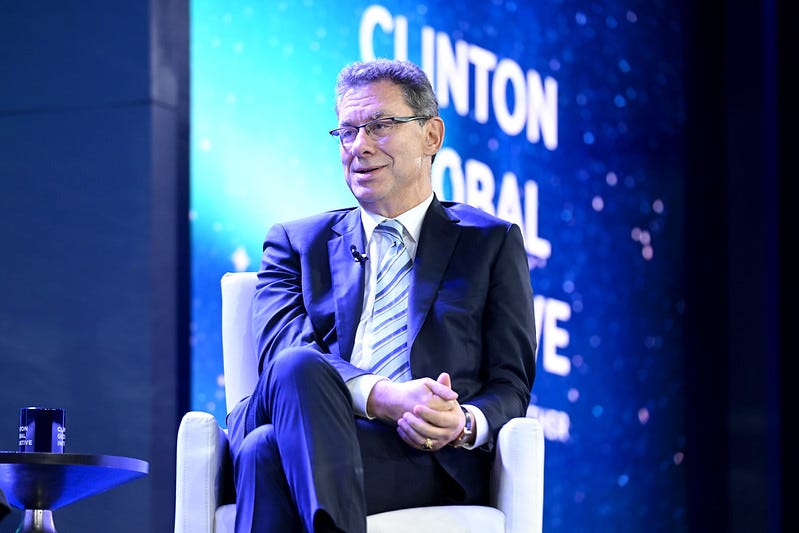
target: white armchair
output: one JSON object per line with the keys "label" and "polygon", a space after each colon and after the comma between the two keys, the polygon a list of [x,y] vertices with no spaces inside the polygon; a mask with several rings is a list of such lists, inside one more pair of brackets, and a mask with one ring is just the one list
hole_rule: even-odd
{"label": "white armchair", "polygon": [[[500,431],[491,480],[491,506],[443,506],[406,509],[372,515],[367,518],[368,533],[408,533],[422,529],[440,532],[511,533],[538,533],[542,531],[543,499],[544,439],[542,427],[536,419],[519,417],[510,421]],[[230,457],[226,430],[222,428],[212,414],[192,410],[184,415],[177,435],[177,459],[175,533],[222,533],[234,531],[235,497],[232,480],[232,462]],[[253,390],[257,376],[257,361],[250,324],[250,311],[257,276],[253,272],[225,274],[221,279],[222,299],[222,337],[227,411]]]}

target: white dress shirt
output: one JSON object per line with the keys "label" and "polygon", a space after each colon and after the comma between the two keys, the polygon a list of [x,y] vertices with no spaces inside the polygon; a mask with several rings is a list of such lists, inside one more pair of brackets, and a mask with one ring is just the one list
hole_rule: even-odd
{"label": "white dress shirt", "polygon": [[[372,310],[374,302],[377,268],[383,255],[388,249],[391,243],[379,233],[374,232],[375,227],[386,218],[370,212],[361,207],[361,218],[366,239],[368,260],[363,263],[365,270],[365,284],[363,305],[350,361],[354,365],[367,370],[371,368],[372,341],[371,330]],[[404,226],[403,237],[404,243],[412,259],[415,259],[422,223],[428,208],[434,198],[432,193],[428,198],[415,207],[397,216],[395,220],[399,221]],[[358,376],[348,381],[347,385],[352,395],[354,411],[357,415],[368,418],[373,418],[366,413],[366,405],[370,392],[377,381],[388,378],[373,374]],[[465,447],[471,449],[479,446],[488,441],[487,424],[484,414],[476,407],[469,405],[462,405],[472,413],[477,431],[474,445]],[[433,380],[438,376],[430,376]]]}

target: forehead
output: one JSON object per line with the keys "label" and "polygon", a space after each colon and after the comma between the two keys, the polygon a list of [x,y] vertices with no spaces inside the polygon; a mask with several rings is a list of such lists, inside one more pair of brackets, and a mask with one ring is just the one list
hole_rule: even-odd
{"label": "forehead", "polygon": [[392,116],[409,112],[410,108],[406,102],[401,87],[389,81],[380,81],[373,83],[351,88],[345,92],[340,101],[339,108],[339,116],[340,122],[350,122],[362,120],[369,120],[383,116]]}

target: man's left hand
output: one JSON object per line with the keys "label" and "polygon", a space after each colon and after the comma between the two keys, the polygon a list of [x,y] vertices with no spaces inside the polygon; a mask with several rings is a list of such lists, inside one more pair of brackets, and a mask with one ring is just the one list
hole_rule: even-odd
{"label": "man's left hand", "polygon": [[[418,404],[414,407],[412,412],[405,412],[402,417],[398,419],[398,432],[403,441],[413,447],[430,451],[437,451],[458,437],[462,432],[465,422],[464,414],[457,401],[440,402],[437,406],[441,409],[436,409],[431,401],[427,405]],[[449,374],[443,372],[435,382],[451,390],[451,382]]]}

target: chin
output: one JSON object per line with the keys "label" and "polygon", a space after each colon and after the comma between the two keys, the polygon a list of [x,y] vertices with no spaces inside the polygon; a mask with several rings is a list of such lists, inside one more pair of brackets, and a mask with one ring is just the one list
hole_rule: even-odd
{"label": "chin", "polygon": [[382,194],[379,194],[378,191],[373,188],[368,186],[363,186],[357,185],[351,188],[352,192],[358,201],[367,203],[376,201],[382,198]]}
{"label": "chin", "polygon": [[362,194],[356,194],[355,197],[359,204],[365,207],[375,204],[379,200],[372,195]]}

